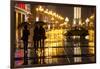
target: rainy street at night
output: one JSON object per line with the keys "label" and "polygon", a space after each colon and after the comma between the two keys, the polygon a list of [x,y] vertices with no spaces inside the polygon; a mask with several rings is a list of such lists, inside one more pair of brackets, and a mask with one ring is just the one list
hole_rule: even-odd
{"label": "rainy street at night", "polygon": [[16,45],[14,55],[14,65],[16,66],[29,65],[48,64],[74,64],[91,63],[95,62],[95,24],[96,22],[95,17],[95,7],[93,6],[84,6],[60,5],[41,3],[35,4],[37,3],[29,3],[19,2],[15,4],[14,13],[14,19],[16,26]]}

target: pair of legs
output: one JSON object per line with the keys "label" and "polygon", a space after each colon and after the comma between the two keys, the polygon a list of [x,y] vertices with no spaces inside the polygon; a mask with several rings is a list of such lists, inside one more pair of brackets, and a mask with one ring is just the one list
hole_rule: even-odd
{"label": "pair of legs", "polygon": [[[39,63],[41,63],[39,64],[44,63],[44,53],[45,55],[44,48],[44,39],[40,39],[42,40],[35,40],[34,43],[34,53],[35,51],[34,59],[34,63],[37,64],[38,62],[38,59],[40,58],[40,62]],[[39,58],[37,53],[39,47],[40,49],[40,54],[41,52],[40,56]]]}
{"label": "pair of legs", "polygon": [[28,58],[27,60],[28,56],[27,58],[28,50],[28,41],[23,41],[24,47],[24,65],[27,65],[28,63]]}

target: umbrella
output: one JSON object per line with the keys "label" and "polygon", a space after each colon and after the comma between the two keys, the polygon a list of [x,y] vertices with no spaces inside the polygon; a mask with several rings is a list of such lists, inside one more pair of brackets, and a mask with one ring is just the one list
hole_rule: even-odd
{"label": "umbrella", "polygon": [[22,22],[24,23],[20,23],[18,26],[18,30],[20,28],[22,28],[26,25],[29,26],[31,25],[27,22]]}
{"label": "umbrella", "polygon": [[88,30],[87,30],[83,28],[82,27],[80,31],[79,29],[69,30],[66,34],[66,36],[71,36],[75,35],[84,36],[88,35]]}
{"label": "umbrella", "polygon": [[42,21],[38,21],[34,23],[36,24],[35,25],[39,24],[40,25],[45,25],[46,23]]}

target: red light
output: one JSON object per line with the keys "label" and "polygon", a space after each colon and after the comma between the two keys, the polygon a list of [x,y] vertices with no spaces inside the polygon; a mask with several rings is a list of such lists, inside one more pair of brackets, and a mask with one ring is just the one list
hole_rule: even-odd
{"label": "red light", "polygon": [[18,6],[19,8],[24,9],[25,9],[25,4],[23,3],[19,3]]}

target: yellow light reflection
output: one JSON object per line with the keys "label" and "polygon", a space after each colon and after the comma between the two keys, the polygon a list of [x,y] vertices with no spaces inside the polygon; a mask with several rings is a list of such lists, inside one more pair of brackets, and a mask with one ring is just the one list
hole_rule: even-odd
{"label": "yellow light reflection", "polygon": [[94,46],[94,42],[89,42],[89,46]]}
{"label": "yellow light reflection", "polygon": [[89,30],[89,44],[87,45],[91,46],[89,48],[89,52],[90,54],[94,54],[95,50],[94,52],[94,30]]}
{"label": "yellow light reflection", "polygon": [[[47,32],[46,33],[47,40],[46,38],[45,43],[45,47],[47,47],[45,50],[45,56],[48,56],[45,58],[49,58],[48,60],[46,59],[45,62],[48,63],[53,63],[51,62],[56,63],[57,61],[57,57],[54,61],[52,57],[53,56],[62,55],[63,51],[64,51],[63,48],[59,48],[59,49],[53,47],[56,47],[63,46],[63,37],[64,39],[63,35],[64,31],[65,30],[61,29],[52,30],[54,29],[51,30]],[[50,59],[51,57],[52,59],[51,61]]]}
{"label": "yellow light reflection", "polygon": [[37,11],[40,9],[36,8],[36,12]]}

